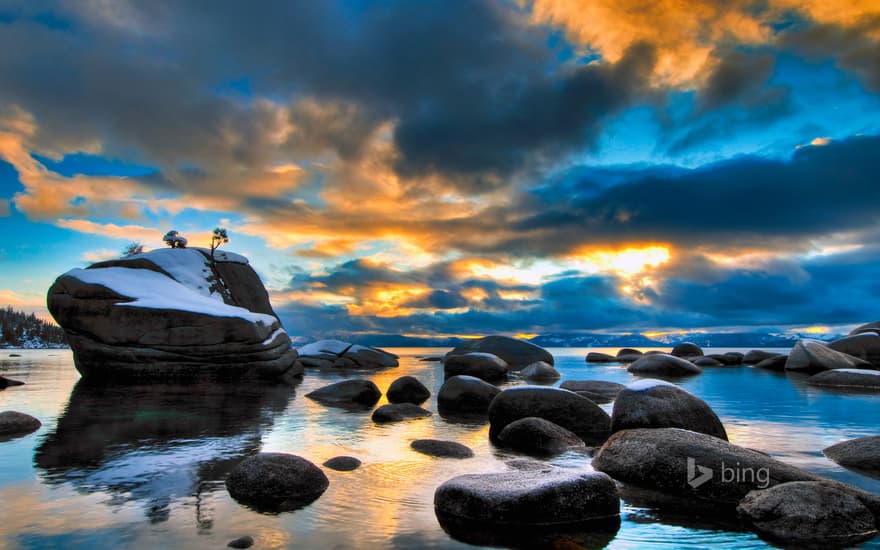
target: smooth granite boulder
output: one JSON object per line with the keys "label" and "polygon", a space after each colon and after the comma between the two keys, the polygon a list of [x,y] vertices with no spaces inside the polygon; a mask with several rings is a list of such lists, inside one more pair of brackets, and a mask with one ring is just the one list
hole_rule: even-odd
{"label": "smooth granite boulder", "polygon": [[327,460],[322,465],[326,467],[338,471],[352,471],[358,468],[363,463],[358,458],[349,456],[338,456]]}
{"label": "smooth granite boulder", "polygon": [[474,452],[468,447],[462,444],[452,441],[429,439],[418,439],[411,442],[410,446],[414,450],[422,454],[440,458],[454,458],[459,459],[470,458],[474,456]]}
{"label": "smooth granite boulder", "polygon": [[871,363],[853,356],[833,350],[823,343],[813,340],[802,339],[797,342],[789,354],[785,366],[785,370],[812,373],[835,369],[873,369]]}
{"label": "smooth granite boulder", "polygon": [[226,486],[231,496],[236,500],[261,511],[279,512],[293,510],[306,505],[320,497],[329,485],[329,481],[321,469],[306,459],[295,455],[283,453],[259,453],[244,460],[230,472],[226,479]]}
{"label": "smooth granite boulder", "polygon": [[639,350],[631,348],[621,348],[617,353],[615,357],[619,359],[623,357],[639,356],[643,355],[643,352]]}
{"label": "smooth granite boulder", "polygon": [[620,501],[616,485],[610,477],[599,472],[571,470],[559,468],[550,468],[543,470],[516,470],[507,472],[463,475],[450,479],[439,486],[435,492],[434,499],[435,510],[442,523],[442,516],[448,516],[497,525],[520,524],[533,525],[545,525],[573,523],[619,516]]}
{"label": "smooth granite boulder", "polygon": [[519,369],[535,362],[542,361],[554,366],[554,358],[547,350],[528,341],[504,336],[494,335],[482,338],[470,340],[458,346],[447,354],[446,360],[453,356],[474,352],[489,353],[498,357],[505,361],[511,369]]}
{"label": "smooth granite boulder", "polygon": [[476,377],[459,375],[448,378],[443,384],[438,393],[437,400],[439,413],[444,416],[462,414],[486,414],[492,400],[501,392],[499,388]]}
{"label": "smooth granite boulder", "polygon": [[389,403],[412,403],[418,405],[424,402],[430,397],[431,393],[419,380],[412,376],[403,376],[393,381],[386,392]]}
{"label": "smooth granite boulder", "polygon": [[706,356],[689,356],[688,359],[694,364],[700,367],[716,367],[725,366],[725,363],[715,358]]}
{"label": "smooth granite boulder", "polygon": [[868,436],[835,444],[824,449],[823,453],[829,458],[840,465],[869,475],[873,477],[880,477],[880,436]]}
{"label": "smooth granite boulder", "polygon": [[410,403],[399,403],[397,404],[386,404],[379,407],[372,414],[372,420],[377,423],[389,423],[431,416],[431,412],[417,405]]}
{"label": "smooth granite boulder", "polygon": [[729,352],[722,354],[710,354],[706,356],[718,361],[726,366],[738,366],[743,364],[744,354],[739,352]]}
{"label": "smooth granite boulder", "polygon": [[697,366],[685,359],[667,354],[660,354],[647,354],[631,364],[627,370],[634,374],[642,376],[654,376],[677,377],[691,376],[699,374],[703,371]]}
{"label": "smooth granite boulder", "polygon": [[779,355],[775,355],[762,360],[755,364],[754,367],[760,369],[781,372],[785,370],[785,365],[788,359],[788,355],[781,354]]}
{"label": "smooth granite boulder", "polygon": [[671,351],[670,354],[677,357],[686,357],[703,356],[704,353],[701,347],[696,344],[689,342],[678,343]]}
{"label": "smooth granite boulder", "polygon": [[614,363],[619,362],[617,358],[608,354],[599,352],[588,352],[584,359],[588,363]]}
{"label": "smooth granite boulder", "polygon": [[866,333],[875,333],[880,334],[880,321],[873,322],[867,323],[855,328],[850,333],[850,335],[854,335]]}
{"label": "smooth granite boulder", "polygon": [[818,482],[802,481],[779,484],[767,489],[749,492],[737,506],[737,511],[741,519],[761,536],[769,541],[789,547],[824,549],[847,547],[872,538],[877,534],[874,515],[860,500],[841,488]]}
{"label": "smooth granite boulder", "polygon": [[290,339],[272,309],[265,287],[243,256],[218,250],[212,262],[209,251],[198,248],[167,248],[94,264],[85,269],[73,269],[58,277],[47,293],[48,310],[63,329],[74,355],[75,366],[84,377],[98,380],[192,378],[206,377],[235,378],[249,377],[274,378],[301,374]]}
{"label": "smooth granite boulder", "polygon": [[397,367],[399,363],[397,355],[377,348],[368,347],[335,340],[321,340],[298,348],[299,361],[304,367],[325,368],[376,370]]}
{"label": "smooth granite boulder", "polygon": [[880,368],[880,334],[873,332],[866,332],[849,336],[830,342],[827,346],[834,350],[868,361],[876,368]]}
{"label": "smooth granite boulder", "polygon": [[24,435],[31,433],[39,429],[43,424],[36,418],[27,414],[15,411],[4,411],[0,413],[0,437],[4,437]]}
{"label": "smooth granite boulder", "polygon": [[476,377],[486,381],[493,382],[501,381],[507,378],[509,368],[507,363],[501,358],[490,353],[482,352],[471,352],[460,355],[447,356],[444,362],[444,373],[446,378],[462,375]]}
{"label": "smooth granite boulder", "polygon": [[846,390],[880,391],[880,371],[865,369],[834,369],[817,373],[806,380],[807,385],[821,387],[834,388]]}
{"label": "smooth granite boulder", "polygon": [[306,397],[327,405],[345,407],[350,406],[371,407],[381,399],[381,392],[372,381],[360,379],[349,379],[325,386],[306,394]]}
{"label": "smooth granite boulder", "polygon": [[543,361],[539,361],[531,364],[521,370],[520,374],[524,379],[534,381],[553,381],[561,378],[561,374],[551,365]]}
{"label": "smooth granite boulder", "polygon": [[764,360],[772,357],[782,355],[777,352],[772,352],[761,350],[751,350],[744,354],[742,361],[743,364],[751,365],[756,364]]}
{"label": "smooth granite boulder", "polygon": [[724,440],[728,439],[725,429],[718,417],[706,402],[675,385],[661,380],[643,379],[628,386],[620,392],[615,400],[611,417],[611,433],[627,429],[644,428],[680,428],[707,434]]}
{"label": "smooth granite boulder", "polygon": [[509,424],[522,418],[537,417],[550,421],[576,434],[588,444],[597,444],[605,440],[610,432],[610,416],[592,401],[567,390],[557,388],[537,386],[517,386],[503,391],[495,397],[489,407],[490,437],[495,442],[503,429]]}
{"label": "smooth granite boulder", "polygon": [[566,380],[560,386],[560,388],[574,392],[593,401],[598,404],[608,403],[614,400],[618,394],[626,385],[613,382],[593,380],[579,381],[581,380]]}
{"label": "smooth granite boulder", "polygon": [[556,424],[542,418],[532,417],[526,417],[510,423],[499,433],[497,440],[500,445],[519,452],[539,456],[549,456],[561,453],[574,448],[585,448],[584,441],[575,434]]}

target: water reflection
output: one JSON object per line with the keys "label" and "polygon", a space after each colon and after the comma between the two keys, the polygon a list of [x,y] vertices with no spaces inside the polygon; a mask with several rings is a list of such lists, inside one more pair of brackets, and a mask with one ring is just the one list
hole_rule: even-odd
{"label": "water reflection", "polygon": [[196,520],[200,527],[210,528],[211,514],[201,506],[204,495],[222,488],[225,476],[242,458],[259,450],[263,435],[295,395],[295,387],[290,385],[226,385],[208,382],[186,385],[99,386],[80,381],[75,387],[54,431],[48,434],[35,451],[34,460],[40,477],[47,484],[71,483],[80,493],[109,493],[108,506],[119,506],[134,501],[138,502],[151,522],[163,522],[169,518],[171,502],[182,497],[195,497]]}

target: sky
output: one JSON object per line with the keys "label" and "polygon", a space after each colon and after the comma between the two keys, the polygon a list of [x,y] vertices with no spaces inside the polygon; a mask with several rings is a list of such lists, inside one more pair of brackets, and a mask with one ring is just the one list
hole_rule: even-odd
{"label": "sky", "polygon": [[268,288],[274,308],[292,335],[386,334],[460,336],[494,333],[720,331],[768,327],[819,332],[880,319],[880,4],[873,0],[637,0],[518,0],[289,2],[84,0],[0,2],[0,233],[0,303],[45,315],[45,293],[57,275],[119,254],[133,240],[155,249],[168,229],[178,230],[194,245],[208,246],[213,227],[227,227],[230,249],[247,255]]}

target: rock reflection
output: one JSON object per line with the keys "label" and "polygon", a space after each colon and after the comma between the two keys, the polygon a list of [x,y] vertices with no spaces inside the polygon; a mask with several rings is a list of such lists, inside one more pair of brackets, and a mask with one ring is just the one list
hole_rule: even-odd
{"label": "rock reflection", "polygon": [[620,517],[566,524],[546,525],[495,524],[485,522],[470,520],[444,513],[437,510],[436,515],[440,525],[446,533],[456,540],[472,545],[515,548],[516,549],[547,549],[570,548],[595,549],[606,547],[615,537],[620,527]]}
{"label": "rock reflection", "polygon": [[210,528],[212,522],[207,496],[223,487],[224,476],[243,458],[259,450],[262,434],[271,427],[275,416],[283,412],[295,394],[295,385],[230,385],[208,382],[187,385],[155,384],[131,386],[99,386],[80,381],[73,389],[67,406],[56,427],[36,449],[34,460],[42,481],[49,484],[70,483],[80,493],[108,493],[107,506],[120,506],[133,501],[141,505],[151,522],[167,521],[174,500],[186,498],[195,506],[196,520],[200,528]]}

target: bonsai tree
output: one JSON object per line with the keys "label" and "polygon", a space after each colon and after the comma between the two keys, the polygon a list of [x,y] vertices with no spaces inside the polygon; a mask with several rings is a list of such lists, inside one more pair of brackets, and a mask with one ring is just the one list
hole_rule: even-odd
{"label": "bonsai tree", "polygon": [[212,236],[210,248],[211,258],[212,264],[215,260],[215,252],[221,245],[230,242],[225,228],[218,227],[214,229]]}
{"label": "bonsai tree", "polygon": [[186,238],[179,234],[179,232],[175,230],[170,230],[164,235],[163,240],[169,247],[174,248],[186,248],[187,242],[188,242]]}

